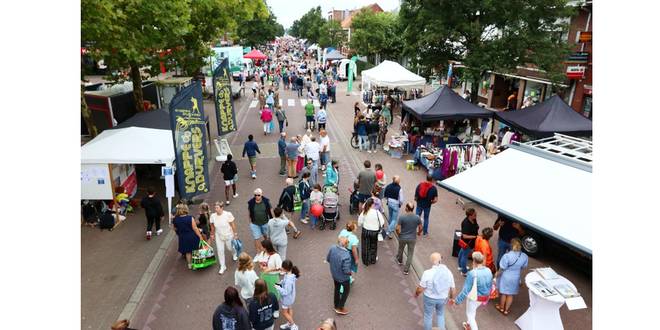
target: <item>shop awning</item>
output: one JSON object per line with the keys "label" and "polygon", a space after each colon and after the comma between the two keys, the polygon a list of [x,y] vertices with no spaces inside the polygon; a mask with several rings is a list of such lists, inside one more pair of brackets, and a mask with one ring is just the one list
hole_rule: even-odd
{"label": "shop awning", "polygon": [[440,182],[440,186],[492,210],[524,224],[535,230],[587,254],[592,255],[591,197],[592,191],[591,167],[558,155],[526,145],[515,144],[501,153],[465,171]]}
{"label": "shop awning", "polygon": [[558,133],[576,136],[592,136],[592,122],[574,110],[563,101],[559,96],[555,95],[543,102],[527,108],[512,111],[498,112],[495,115],[498,120],[503,122],[507,125],[528,135],[540,138],[552,136],[554,133]]}
{"label": "shop awning", "polygon": [[472,104],[461,97],[448,87],[444,85],[431,93],[421,98],[407,101],[403,101],[403,109],[409,112],[418,119],[423,122],[442,120],[456,120],[476,118],[489,118],[493,116],[493,112]]}

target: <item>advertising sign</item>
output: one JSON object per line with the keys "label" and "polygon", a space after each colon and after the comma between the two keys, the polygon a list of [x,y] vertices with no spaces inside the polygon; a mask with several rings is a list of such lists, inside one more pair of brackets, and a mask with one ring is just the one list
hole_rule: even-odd
{"label": "advertising sign", "polygon": [[236,124],[233,100],[231,96],[231,84],[230,75],[228,67],[228,59],[224,59],[220,65],[215,70],[213,76],[213,85],[216,119],[218,127],[218,135],[223,135],[236,130]]}
{"label": "advertising sign", "polygon": [[584,76],[586,67],[582,66],[568,66],[566,72],[566,74],[567,78],[572,79],[582,79]]}
{"label": "advertising sign", "polygon": [[197,81],[178,92],[172,100],[169,107],[171,128],[173,133],[176,161],[176,171],[178,182],[179,192],[182,198],[189,199],[197,195],[207,193],[210,188],[208,169],[208,158],[206,148],[206,140],[207,142],[201,82]]}

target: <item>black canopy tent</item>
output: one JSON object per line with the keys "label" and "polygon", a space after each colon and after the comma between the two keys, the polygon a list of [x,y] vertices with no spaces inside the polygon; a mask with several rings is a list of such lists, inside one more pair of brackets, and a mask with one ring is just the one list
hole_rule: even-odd
{"label": "black canopy tent", "polygon": [[131,127],[139,127],[157,129],[171,130],[170,120],[170,116],[168,112],[162,109],[158,109],[149,111],[139,112],[125,121],[112,128],[117,129]]}
{"label": "black canopy tent", "polygon": [[592,136],[592,121],[579,114],[564,102],[559,96],[556,95],[543,102],[536,105],[519,110],[503,112],[499,112],[495,114],[496,118],[507,125],[528,135],[539,138],[550,137],[557,133],[575,136]]}
{"label": "black canopy tent", "polygon": [[441,86],[440,88],[421,98],[407,101],[403,101],[403,110],[408,112],[423,123],[426,122],[442,120],[455,120],[485,118],[492,118],[493,112],[477,106],[462,98],[447,86]]}

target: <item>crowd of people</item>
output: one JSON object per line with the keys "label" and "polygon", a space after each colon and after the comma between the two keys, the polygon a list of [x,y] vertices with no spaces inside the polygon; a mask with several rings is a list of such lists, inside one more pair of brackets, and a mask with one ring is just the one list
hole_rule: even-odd
{"label": "crowd of people", "polygon": [[[186,203],[177,204],[173,224],[179,239],[179,250],[191,269],[191,253],[203,242],[214,239],[220,276],[227,271],[225,251],[229,251],[237,265],[234,275],[234,286],[226,287],[224,301],[213,314],[213,329],[272,329],[277,318],[282,317],[285,321],[279,329],[299,329],[294,317],[293,306],[296,302],[296,283],[302,272],[287,255],[288,235],[298,240],[305,225],[311,230],[322,229],[326,214],[317,211],[325,208],[326,198],[336,196],[340,178],[338,162],[330,158],[330,142],[326,128],[328,91],[334,80],[318,64],[313,68],[303,61],[299,66],[289,61],[293,54],[299,54],[298,44],[281,45],[258,74],[259,78],[253,85],[253,95],[259,102],[259,118],[263,123],[264,134],[272,134],[275,119],[279,123],[280,138],[277,143],[280,160],[279,176],[286,177],[283,189],[277,201],[267,198],[261,188],[256,188],[248,202],[249,226],[256,253],[252,257],[246,252],[238,253],[234,241],[239,238],[234,215],[224,209],[237,194],[236,185],[238,169],[230,154],[221,167],[225,188],[225,201],[215,201],[212,214],[208,204],[201,204],[198,217],[192,216]],[[405,275],[409,274],[417,238],[428,237],[431,205],[438,201],[438,193],[431,175],[418,184],[414,192],[414,200],[405,200],[400,176],[394,174],[389,182],[382,165],[366,160],[353,185],[355,192],[350,198],[358,211],[357,221],[347,220],[325,257],[334,285],[334,312],[338,315],[349,314],[347,302],[360,262],[366,267],[378,263],[378,242],[398,236],[398,247],[395,259]],[[491,299],[493,286],[499,290],[500,298],[495,307],[506,316],[519,287],[520,273],[527,265],[527,256],[523,253],[518,238],[520,226],[502,217],[491,227],[480,229],[475,209],[468,209],[462,224],[458,267],[465,280],[463,288],[457,292],[452,274],[442,260],[442,255],[436,252],[430,255],[432,267],[422,274],[415,296],[423,293],[424,311],[424,329],[430,329],[434,323],[444,329],[444,306],[466,302],[466,329],[478,329],[475,316],[478,308]],[[379,109],[368,107],[363,111],[355,104],[355,130],[359,138],[361,151],[375,152],[378,145],[383,145],[392,117],[389,103]],[[287,114],[279,105],[279,88],[297,90],[300,97],[307,90],[304,134],[294,135],[289,128]],[[249,160],[251,178],[256,179],[257,156],[261,151],[253,135],[249,135],[241,155]],[[494,256],[489,243],[495,230],[499,230],[498,255]],[[148,212],[148,231],[154,223],[159,228],[158,216],[163,212]],[[337,329],[334,321],[330,319],[319,324],[319,329]],[[313,101],[317,98],[320,102],[318,110]],[[472,265],[468,266],[468,257],[472,257]],[[319,88],[313,91],[314,82]]]}

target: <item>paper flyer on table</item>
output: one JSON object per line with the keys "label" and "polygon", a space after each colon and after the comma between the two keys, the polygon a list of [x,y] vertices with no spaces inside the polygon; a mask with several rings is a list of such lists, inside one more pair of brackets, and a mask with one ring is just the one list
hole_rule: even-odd
{"label": "paper flyer on table", "polygon": [[585,302],[581,296],[570,298],[569,298],[565,300],[566,305],[569,310],[583,309],[587,307]]}

